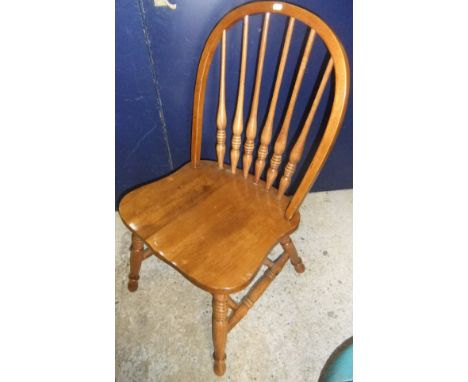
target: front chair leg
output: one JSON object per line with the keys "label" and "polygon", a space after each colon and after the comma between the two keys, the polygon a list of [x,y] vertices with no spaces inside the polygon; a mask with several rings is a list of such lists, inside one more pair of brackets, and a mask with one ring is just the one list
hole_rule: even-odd
{"label": "front chair leg", "polygon": [[128,286],[129,291],[133,292],[137,290],[138,286],[139,275],[141,264],[143,260],[144,246],[144,241],[134,233],[132,233],[132,242],[130,260],[130,270]]}
{"label": "front chair leg", "polygon": [[289,254],[289,256],[291,263],[294,267],[297,273],[302,273],[305,271],[305,267],[302,261],[302,260],[298,254],[296,249],[290,237],[288,236],[287,236],[280,241],[281,245],[285,251]]}
{"label": "front chair leg", "polygon": [[214,371],[216,375],[221,376],[225,373],[226,367],[225,359],[226,360],[225,348],[227,339],[228,325],[227,317],[228,303],[228,296],[223,294],[213,294],[213,305],[212,328],[212,332],[214,347],[214,352],[213,356],[214,360]]}

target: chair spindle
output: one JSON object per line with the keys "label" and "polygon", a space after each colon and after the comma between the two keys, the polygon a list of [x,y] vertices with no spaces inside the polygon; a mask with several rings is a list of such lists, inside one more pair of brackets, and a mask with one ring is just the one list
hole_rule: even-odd
{"label": "chair spindle", "polygon": [[287,144],[289,128],[296,102],[298,94],[300,90],[303,78],[305,72],[312,48],[315,36],[315,32],[312,28],[309,33],[308,37],[296,78],[290,100],[280,132],[274,146],[274,153],[270,162],[270,166],[267,174],[266,187],[268,191],[274,182],[278,174],[278,169],[281,163],[283,154]]}
{"label": "chair spindle", "polygon": [[247,179],[252,162],[254,146],[254,142],[257,131],[257,117],[259,98],[264,63],[264,59],[266,48],[269,24],[270,14],[268,11],[264,18],[261,39],[258,62],[251,110],[246,129],[246,140],[244,145],[243,166],[243,175]]}
{"label": "chair spindle", "polygon": [[227,118],[226,114],[225,91],[225,74],[226,52],[226,30],[223,30],[222,34],[221,51],[220,88],[219,86],[219,101],[217,117],[217,143],[216,148],[217,154],[218,166],[221,170],[223,168],[226,146],[225,147],[226,135],[226,130]]}
{"label": "chair spindle", "polygon": [[273,125],[277,102],[281,85],[288,54],[295,20],[293,17],[290,17],[283,47],[281,55],[280,62],[269,109],[265,124],[262,131],[260,146],[258,150],[258,156],[255,165],[255,183],[258,183],[265,166],[265,161],[268,154],[268,147],[271,141],[272,135]]}
{"label": "chair spindle", "polygon": [[271,283],[281,271],[289,258],[289,252],[285,252],[273,262],[273,266],[265,271],[262,277],[260,277],[254,285],[244,297],[238,305],[237,309],[233,311],[228,320],[228,331],[232,330],[237,324],[248,312],[265,291]]}
{"label": "chair spindle", "polygon": [[291,183],[291,179],[296,169],[297,164],[301,158],[308,133],[322,96],[326,87],[329,77],[333,68],[333,60],[330,58],[313,102],[310,110],[300,134],[291,152],[288,163],[285,168],[283,176],[281,178],[278,193],[278,197],[281,198],[284,194]]}
{"label": "chair spindle", "polygon": [[240,72],[238,92],[237,104],[232,131],[233,132],[231,150],[231,172],[235,175],[240,155],[241,137],[243,129],[243,117],[244,99],[245,77],[247,56],[248,34],[248,26],[249,16],[244,16],[242,44],[241,68]]}

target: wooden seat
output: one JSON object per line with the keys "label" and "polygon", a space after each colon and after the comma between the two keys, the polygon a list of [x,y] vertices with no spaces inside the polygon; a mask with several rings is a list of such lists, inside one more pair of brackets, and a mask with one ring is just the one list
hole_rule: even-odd
{"label": "wooden seat", "polygon": [[[247,313],[289,260],[299,274],[304,272],[305,268],[289,236],[299,225],[299,207],[315,181],[333,146],[342,124],[348,100],[350,81],[349,67],[345,51],[339,39],[326,23],[308,10],[283,2],[262,1],[245,4],[235,9],[222,18],[208,37],[200,59],[194,93],[192,129],[191,161],[177,171],[160,180],[136,189],[125,196],[119,206],[120,215],[132,233],[132,241],[128,289],[133,292],[137,290],[141,263],[153,254],[171,265],[197,286],[211,293],[213,297],[212,329],[214,348],[214,372],[222,376],[227,368],[225,348],[228,334]],[[314,43],[316,39],[321,39],[327,51],[324,68],[313,87],[312,102],[307,107],[305,118],[296,135],[289,132],[292,118]],[[217,115],[206,124],[216,130],[216,162],[201,160],[203,120],[207,80],[216,50],[219,54],[219,94]],[[295,24],[299,23],[306,25],[306,38],[281,124],[274,120]],[[271,93],[262,94],[263,69],[268,42],[271,14],[277,14],[288,19]],[[299,180],[299,185],[291,197],[286,194],[299,165],[321,100],[328,87],[332,96],[332,103],[314,155]],[[226,100],[226,54],[240,48],[235,46],[227,49],[227,34],[238,21],[242,23],[242,45],[235,111],[228,114]],[[248,118],[244,118],[245,84],[249,37],[249,18],[259,14],[263,20],[256,62],[255,78]],[[263,275],[238,303],[229,295],[245,288],[262,266],[267,267]],[[271,260],[266,256],[277,243],[285,250],[277,259]],[[259,115],[259,101],[261,96],[269,100],[266,115]],[[229,165],[225,168],[227,133],[230,129],[232,134],[229,157]],[[227,115],[234,115],[231,123]]]}
{"label": "wooden seat", "polygon": [[219,293],[232,293],[240,290],[248,285],[259,269],[263,261],[275,244],[284,236],[295,230],[299,222],[298,213],[292,221],[285,218],[285,212],[289,198],[278,199],[274,193],[267,192],[263,184],[254,184],[251,179],[246,179],[239,173],[233,175],[229,170],[219,171],[215,162],[202,161],[199,167],[195,168],[188,164],[166,178],[142,187],[126,195],[120,204],[120,214],[130,229],[140,236],[157,256],[167,262],[198,286],[210,292]]}

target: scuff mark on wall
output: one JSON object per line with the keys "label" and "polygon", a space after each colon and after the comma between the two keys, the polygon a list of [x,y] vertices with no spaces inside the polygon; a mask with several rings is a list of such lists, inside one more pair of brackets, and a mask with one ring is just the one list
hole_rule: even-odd
{"label": "scuff mark on wall", "polygon": [[128,161],[131,157],[137,150],[141,144],[156,128],[155,126],[148,131],[141,137],[140,138],[127,156],[123,163],[122,167],[125,167]]}
{"label": "scuff mark on wall", "polygon": [[[167,127],[164,115],[163,106],[162,100],[160,95],[159,84],[157,77],[155,61],[154,61],[150,37],[149,35],[148,26],[146,18],[146,12],[144,6],[143,0],[137,0],[140,15],[145,42],[148,52],[150,67],[153,83],[155,88],[156,100],[156,104],[157,110],[161,124],[162,130],[162,135],[166,146],[168,157],[169,165],[172,171],[174,168],[173,160],[168,137]],[[149,132],[147,132],[144,137],[146,137]],[[138,142],[141,143],[142,139]]]}

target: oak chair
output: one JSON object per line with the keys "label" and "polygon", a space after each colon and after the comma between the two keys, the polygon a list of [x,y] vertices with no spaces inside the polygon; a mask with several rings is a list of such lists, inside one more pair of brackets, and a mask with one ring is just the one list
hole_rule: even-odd
{"label": "oak chair", "polygon": [[[137,290],[141,263],[153,254],[172,266],[195,285],[213,295],[212,333],[214,345],[214,373],[224,375],[226,368],[225,350],[227,335],[248,312],[289,260],[298,274],[304,272],[305,268],[289,235],[297,229],[300,218],[298,209],[317,177],[332,148],[342,124],[349,94],[350,80],[348,61],[342,44],[327,24],[308,10],[283,2],[264,1],[245,4],[226,14],[212,31],[204,47],[199,64],[194,95],[192,132],[191,161],[171,175],[130,192],[122,200],[119,207],[120,215],[132,234],[128,289],[133,292]],[[286,149],[292,115],[316,36],[321,38],[328,51],[329,59],[307,114],[305,122],[295,140],[280,178],[281,166]],[[267,114],[261,130],[257,129],[260,119],[258,115],[259,96],[268,97],[260,94],[265,54],[267,49],[271,13],[287,16],[288,22]],[[229,167],[225,168],[227,119],[226,106],[226,33],[237,22],[243,23],[240,71],[237,93],[237,104],[232,125],[232,136]],[[206,83],[216,49],[220,49],[220,75],[217,119],[211,125],[217,125],[217,161],[201,160],[202,131]],[[308,27],[307,37],[284,117],[275,143],[270,148],[275,122],[275,112],[294,27],[299,21]],[[286,193],[301,157],[317,109],[328,83],[333,93],[333,101],[320,143],[294,194],[290,197]],[[241,153],[244,126],[244,101],[247,54],[258,54],[255,81],[249,116],[246,123],[242,158]],[[263,13],[263,25],[258,52],[248,53],[249,16]],[[265,273],[238,303],[230,295],[247,287],[263,265],[266,269]],[[285,251],[274,262],[267,257],[269,253],[278,242]],[[255,140],[258,132],[260,139],[254,163]],[[266,181],[261,179],[266,169]],[[272,158],[267,168],[269,153]],[[274,186],[278,177],[278,188]],[[333,73],[334,81],[329,81]]]}

